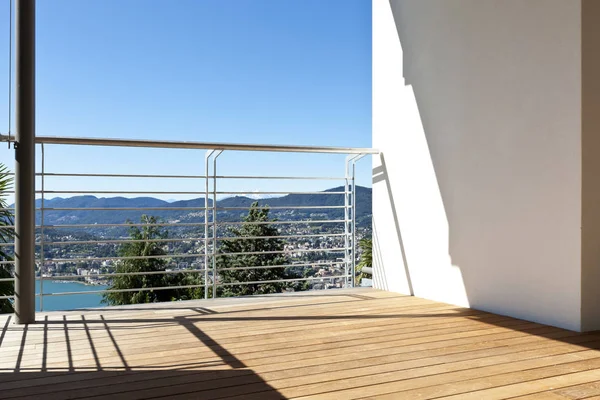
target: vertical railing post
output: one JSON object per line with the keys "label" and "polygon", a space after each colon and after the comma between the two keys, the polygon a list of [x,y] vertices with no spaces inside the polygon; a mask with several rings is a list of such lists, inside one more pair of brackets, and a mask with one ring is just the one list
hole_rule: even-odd
{"label": "vertical railing post", "polygon": [[223,153],[223,150],[219,150],[216,154],[213,159],[213,257],[212,261],[213,279],[213,298],[217,298],[217,257],[218,249],[217,240],[218,236],[217,227],[217,160],[219,156]]}
{"label": "vertical railing post", "polygon": [[351,287],[355,287],[356,273],[356,256],[357,252],[356,233],[356,188],[355,183],[356,161],[356,157],[352,163],[352,173],[351,177],[352,187],[351,214],[352,234],[351,244],[352,242],[351,251],[352,260],[351,267]]}
{"label": "vertical railing post", "polygon": [[354,287],[356,278],[356,260],[357,250],[356,227],[356,182],[355,184],[356,176],[356,163],[361,159],[367,155],[365,154],[360,154],[347,158],[347,168],[350,168],[350,162],[351,164],[351,181],[352,183],[351,198],[351,269],[352,281],[351,286]]}
{"label": "vertical railing post", "polygon": [[208,283],[209,273],[208,275],[209,253],[209,218],[208,220],[209,212],[209,202],[208,198],[209,194],[209,161],[211,157],[215,150],[211,150],[206,152],[205,159],[205,212],[204,216],[205,222],[204,249],[204,298],[208,299],[209,286]]}
{"label": "vertical railing post", "polygon": [[350,235],[349,210],[350,205],[349,190],[349,163],[352,156],[347,156],[345,164],[345,175],[344,198],[344,250],[345,260],[344,267],[345,283],[345,287],[349,287],[350,261]]}
{"label": "vertical railing post", "polygon": [[45,163],[44,148],[44,144],[41,144],[41,203],[40,214],[41,218],[40,225],[40,312],[43,311],[43,306],[44,292],[43,287],[44,279],[43,272],[45,260],[44,259],[44,243],[45,239],[44,232],[44,219],[45,207],[44,203],[45,191]]}
{"label": "vertical railing post", "polygon": [[16,114],[15,157],[15,313],[15,320],[17,324],[27,324],[35,322],[35,0],[16,0]]}

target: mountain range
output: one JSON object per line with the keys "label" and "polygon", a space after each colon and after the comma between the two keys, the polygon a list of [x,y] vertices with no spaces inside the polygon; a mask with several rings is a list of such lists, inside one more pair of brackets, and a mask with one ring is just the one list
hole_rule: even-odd
{"label": "mountain range", "polygon": [[[121,197],[100,198],[93,196],[76,196],[67,198],[44,199],[44,219],[46,225],[77,224],[106,224],[123,223],[127,221],[138,221],[143,214],[152,215],[169,222],[203,222],[205,199],[200,198],[170,202],[150,197],[127,198]],[[217,207],[223,208],[240,207],[249,207],[254,201],[263,206],[278,207],[270,212],[271,217],[281,220],[324,219],[344,219],[344,208],[329,209],[325,208],[296,209],[284,207],[300,206],[323,207],[344,205],[344,196],[340,194],[290,194],[284,196],[257,200],[249,197],[237,196],[217,200]],[[372,188],[356,186],[356,217],[358,226],[370,226],[372,211]],[[224,210],[218,212],[217,219],[221,221],[238,221],[248,212],[244,210]],[[140,207],[161,208],[161,210],[119,210],[119,208],[142,208]],[[343,192],[345,187],[336,187],[323,192]],[[80,210],[47,210],[53,208],[83,208]],[[41,214],[38,210],[36,218],[38,225],[41,221]],[[115,208],[115,210],[93,210],[93,208]],[[36,207],[41,207],[42,202],[40,198],[36,202]],[[201,208],[197,210],[180,210],[180,208]],[[213,201],[209,198],[209,208]]]}

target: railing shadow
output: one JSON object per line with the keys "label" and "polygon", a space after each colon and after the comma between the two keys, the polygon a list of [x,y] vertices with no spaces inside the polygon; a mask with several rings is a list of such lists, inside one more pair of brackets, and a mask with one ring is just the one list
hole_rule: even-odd
{"label": "railing shadow", "polygon": [[[178,395],[193,398],[205,398],[220,397],[233,388],[239,393],[239,385],[252,385],[254,391],[261,393],[261,399],[281,399],[285,398],[229,351],[196,325],[198,317],[176,316],[172,318],[142,319],[120,319],[108,318],[103,314],[93,318],[85,314],[75,315],[71,313],[52,320],[47,317],[35,324],[20,326],[10,325],[11,317],[7,318],[0,334],[0,358],[16,352],[12,368],[0,362],[0,398],[55,399],[101,396],[114,396],[118,398],[145,398],[170,395]],[[127,358],[127,349],[122,345],[114,331],[120,329],[127,330],[127,325],[136,325],[139,329],[158,328],[157,336],[149,340],[155,349],[160,349],[161,342],[169,340],[160,336],[160,329],[165,326],[182,327],[200,341],[201,346],[211,351],[213,355],[190,360],[183,357],[169,356],[166,349],[163,362],[160,357],[153,357],[151,362],[132,365]],[[31,345],[27,340],[38,333],[42,335],[41,354],[39,365],[32,356],[39,345]],[[214,310],[203,308],[199,317],[217,314]],[[57,351],[53,346],[64,345],[64,351]]]}
{"label": "railing shadow", "polygon": [[[270,386],[261,378],[248,369],[243,370],[148,370],[125,373],[121,371],[77,371],[61,376],[38,372],[25,372],[18,374],[10,374],[14,379],[9,381],[5,380],[1,383],[2,391],[0,398],[5,399],[37,399],[92,398],[99,396],[114,398],[133,399],[141,399],[171,396],[182,398],[199,399],[220,397],[223,393],[226,398],[234,398],[227,395],[227,388],[222,385],[252,385],[255,391],[260,392],[260,398],[268,400],[286,398]],[[41,381],[47,381],[54,378],[59,383],[50,385],[37,384]],[[95,386],[94,382],[101,381],[103,386]]]}
{"label": "railing shadow", "polygon": [[[395,201],[391,184],[389,178],[387,166],[384,154],[380,152],[380,166],[374,168],[372,172],[373,174],[373,186],[384,181],[386,190],[389,200],[390,208],[400,252],[405,275],[405,278],[409,294],[414,296],[414,290],[405,250]],[[374,244],[374,257],[379,257],[379,259],[373,259],[378,261],[380,265],[374,265],[375,269],[374,274],[384,274],[383,279],[375,279],[374,282],[378,282],[387,287],[388,283],[385,268],[381,254],[381,250],[379,247],[379,241],[375,240]],[[373,238],[377,239],[378,235],[375,222],[373,220]]]}

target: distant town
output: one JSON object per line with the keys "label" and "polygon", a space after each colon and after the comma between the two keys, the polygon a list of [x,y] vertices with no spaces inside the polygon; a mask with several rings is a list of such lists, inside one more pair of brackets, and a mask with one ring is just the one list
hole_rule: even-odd
{"label": "distant town", "polygon": [[[89,285],[108,285],[120,262],[119,247],[129,239],[127,227],[121,226],[125,223],[139,221],[140,216],[151,211],[120,211],[125,200],[128,210],[137,199],[116,198],[112,204],[110,199],[98,199],[92,196],[79,196],[71,199],[46,200],[45,207],[68,208],[76,202],[81,209],[76,211],[51,211],[44,215],[45,229],[38,231],[36,242],[45,244],[38,246],[37,256],[40,261],[36,273],[40,277],[54,281],[79,282]],[[307,280],[303,289],[323,289],[343,287],[345,283],[344,274],[345,226],[343,208],[299,210],[292,208],[288,209],[277,208],[271,211],[270,218],[277,220],[276,227],[285,244],[283,254],[289,267]],[[188,201],[185,207],[193,210],[164,212],[158,215],[169,237],[160,244],[165,251],[166,271],[173,272],[191,270],[203,270],[205,261],[204,234],[204,199]],[[371,236],[371,194],[369,188],[360,188],[362,202],[357,217],[355,237],[357,242],[363,238]],[[242,197],[221,200],[217,205],[223,208],[244,208],[256,200]],[[241,221],[244,211],[218,211],[218,221],[235,223]],[[86,206],[92,209],[99,200],[119,210],[93,211],[85,210]],[[302,204],[322,207],[322,196],[302,200]],[[228,225],[218,227],[217,234],[218,238],[231,236]],[[280,198],[275,201],[271,198],[263,203],[285,203],[286,199]],[[357,245],[354,256],[357,260],[361,251]],[[333,204],[344,203],[341,195]],[[86,228],[75,228],[76,224],[85,224]],[[209,230],[209,239],[215,233]],[[213,267],[209,259],[209,270]],[[105,226],[118,223],[119,226]],[[143,202],[148,204],[148,197]],[[230,207],[233,202],[237,207]]]}

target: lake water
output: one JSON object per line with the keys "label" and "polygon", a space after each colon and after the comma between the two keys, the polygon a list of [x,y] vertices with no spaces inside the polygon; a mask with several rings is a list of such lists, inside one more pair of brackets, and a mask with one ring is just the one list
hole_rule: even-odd
{"label": "lake water", "polygon": [[[101,304],[102,294],[96,293],[90,293],[88,294],[83,294],[59,296],[45,296],[43,300],[43,311],[53,311],[70,310],[78,308],[90,308],[104,306]],[[92,286],[79,283],[70,283],[54,282],[46,279],[43,284],[43,293],[50,293],[75,292],[91,292],[106,289],[106,286]],[[36,310],[40,311],[40,298],[36,296]],[[36,280],[36,293],[40,293],[40,282]]]}

